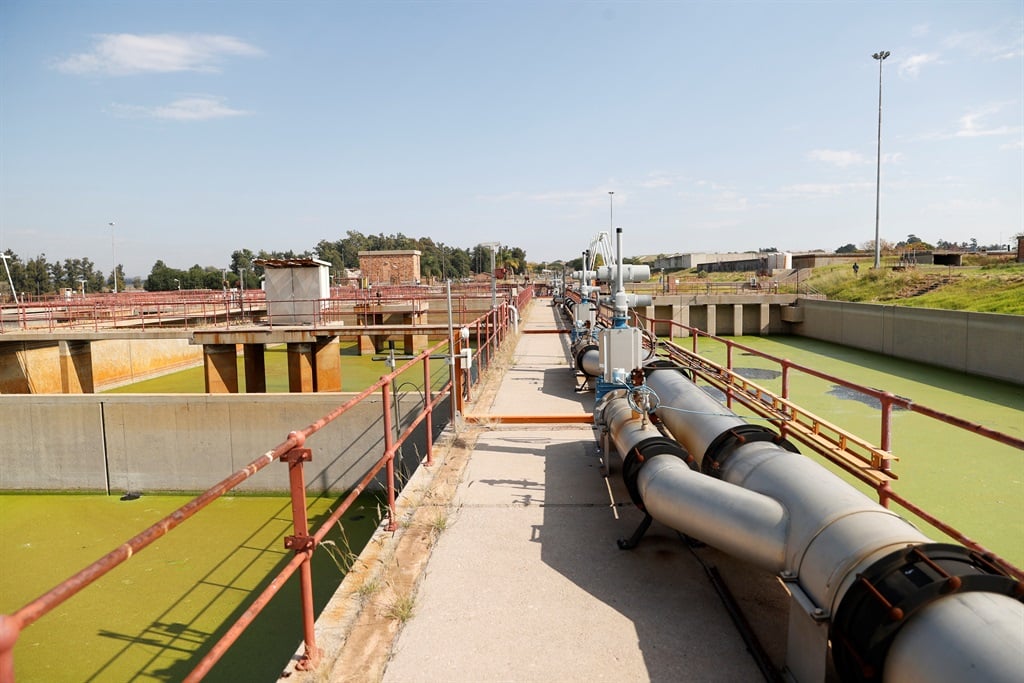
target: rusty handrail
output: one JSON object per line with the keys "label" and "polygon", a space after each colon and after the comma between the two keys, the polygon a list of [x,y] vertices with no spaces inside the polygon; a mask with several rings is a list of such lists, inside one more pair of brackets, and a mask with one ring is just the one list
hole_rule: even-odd
{"label": "rusty handrail", "polygon": [[[210,649],[186,680],[200,680],[216,663],[262,610],[287,579],[298,570],[302,571],[303,628],[308,664],[315,664],[318,652],[314,638],[312,606],[312,586],[309,563],[314,548],[383,467],[388,469],[389,528],[394,529],[395,516],[393,459],[396,451],[440,402],[426,397],[423,409],[397,439],[392,439],[390,389],[395,378],[419,363],[424,363],[424,397],[431,395],[429,362],[431,354],[448,344],[445,340],[419,354],[343,404],[300,430],[290,432],[284,441],[151,526],[13,613],[0,616],[0,683],[14,683],[14,647],[22,630],[184,522],[216,500],[276,460],[289,461],[293,516],[294,536],[286,538],[286,547],[294,546],[296,555],[274,576],[269,585]],[[305,486],[302,474],[302,462],[308,458],[309,451],[303,448],[307,439],[378,390],[382,392],[384,409],[385,451],[344,501],[312,536],[307,533],[305,516]],[[499,317],[497,311],[507,311],[507,302],[469,324],[477,328],[478,339],[482,325],[488,327],[487,339],[499,339],[495,327],[499,321],[508,322],[508,316]],[[448,381],[437,395],[451,394],[453,388]]]}

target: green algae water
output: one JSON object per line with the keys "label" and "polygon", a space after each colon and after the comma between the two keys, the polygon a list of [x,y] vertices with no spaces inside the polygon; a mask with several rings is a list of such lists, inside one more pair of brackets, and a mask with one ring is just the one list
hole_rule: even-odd
{"label": "green algae water", "polygon": [[[903,409],[893,412],[891,451],[900,459],[892,465],[899,478],[892,489],[1019,567],[1024,565],[1024,452]],[[733,340],[755,349],[863,385],[888,391],[923,405],[1024,439],[1024,386],[987,379],[824,342],[797,337],[738,337]],[[880,406],[872,399],[802,373],[790,371],[790,398],[799,406],[840,427],[878,445],[881,439]],[[781,375],[776,364],[735,348],[732,360],[734,370],[766,389],[781,395]],[[701,339],[699,353],[724,365],[727,351],[722,343]],[[896,506],[896,510],[937,541],[946,541],[945,535]],[[681,347],[691,348],[691,339],[677,339]],[[744,414],[742,405],[734,403],[734,411]],[[871,490],[857,483],[866,492]]]}
{"label": "green algae water", "polygon": [[[373,384],[382,376],[391,372],[381,358],[387,354],[361,355],[355,341],[343,341],[340,345],[342,385],[342,392],[358,392]],[[205,393],[204,369],[202,365],[169,373],[153,378],[106,390],[101,393],[121,393],[128,394],[151,393]],[[267,393],[289,393],[287,349],[283,346],[271,346],[264,350],[266,386]],[[444,359],[434,358],[430,360],[431,374],[431,384],[436,390],[443,387],[448,377],[448,367]],[[402,383],[422,389],[422,372],[416,368],[402,374]],[[240,356],[237,360],[239,388],[240,394],[246,391],[245,382],[244,359]],[[399,360],[399,366],[407,361]]]}
{"label": "green algae water", "polygon": [[[292,553],[283,549],[283,537],[293,532],[288,497],[235,496],[221,498],[23,631],[15,648],[15,672],[18,681],[175,681],[185,677]],[[131,502],[104,495],[0,495],[0,612],[11,613],[192,499],[187,496],[145,495]],[[297,575],[292,577],[236,644],[207,677],[206,681],[275,681],[303,638]],[[343,579],[345,559],[338,554],[359,553],[381,518],[381,508],[373,496],[361,496],[329,535],[335,557],[322,546],[313,554],[314,602],[319,613]],[[315,498],[308,503],[312,529],[341,499]]]}

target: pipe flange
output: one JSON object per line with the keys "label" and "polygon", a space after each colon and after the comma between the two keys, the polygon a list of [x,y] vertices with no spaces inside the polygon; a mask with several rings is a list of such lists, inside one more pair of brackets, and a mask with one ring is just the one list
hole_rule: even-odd
{"label": "pipe flange", "polygon": [[858,576],[844,596],[837,610],[830,629],[833,659],[841,680],[851,683],[881,680],[888,651],[896,635],[912,615],[936,600],[953,593],[980,591],[1002,594],[1024,602],[1024,593],[1019,582],[977,553],[959,545],[932,543],[900,549],[883,557]]}
{"label": "pipe flange", "polygon": [[697,468],[692,456],[677,441],[664,437],[653,437],[638,444],[627,453],[623,459],[622,472],[622,477],[631,499],[638,509],[646,512],[637,484],[640,471],[649,459],[659,455],[672,455],[684,460],[692,470]]}
{"label": "pipe flange", "polygon": [[752,442],[771,442],[790,452],[799,453],[798,449],[789,441],[773,430],[763,425],[745,424],[725,431],[716,437],[706,449],[701,462],[702,472],[708,475],[719,478],[722,465],[738,446]]}

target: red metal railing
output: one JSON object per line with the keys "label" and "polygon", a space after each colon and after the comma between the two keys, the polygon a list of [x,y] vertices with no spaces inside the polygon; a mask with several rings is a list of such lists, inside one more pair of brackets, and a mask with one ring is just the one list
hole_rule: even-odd
{"label": "red metal railing", "polygon": [[[276,323],[268,314],[268,302],[264,290],[178,290],[162,292],[131,291],[118,293],[77,294],[67,297],[51,295],[0,305],[0,332],[73,330],[142,329],[153,327],[195,327],[217,325],[241,325],[259,322]],[[439,287],[385,286],[368,290],[334,286],[327,299],[287,300],[289,305],[308,312],[308,323],[329,325],[354,314],[353,306],[370,305],[410,304],[415,308],[435,306],[447,309],[446,293]],[[476,317],[483,307],[478,303],[491,298],[490,288],[459,284],[453,291],[453,312],[461,324]],[[503,284],[496,290],[500,300],[510,300],[514,286]]]}
{"label": "red metal railing", "polygon": [[[891,479],[895,478],[891,470],[891,439],[892,411],[897,407],[912,411],[943,423],[1024,451],[1024,440],[920,404],[910,399],[863,385],[772,355],[730,339],[716,336],[671,320],[651,318],[632,312],[638,326],[646,326],[653,333],[655,329],[678,329],[686,332],[692,339],[692,358],[696,361],[688,366],[707,380],[722,387],[730,406],[734,398],[764,416],[778,420],[784,437],[788,428],[804,427],[817,438],[827,431],[834,431],[834,437],[800,440],[853,476],[875,488],[882,506],[894,502],[953,539],[994,559],[1018,579],[1024,580],[1024,571],[1000,557],[965,534],[892,490]],[[876,448],[809,413],[798,410],[790,400],[790,371],[803,373],[875,399],[880,402],[880,446]],[[779,397],[733,372],[733,353],[735,349],[777,364],[781,369],[782,390]],[[726,345],[726,364],[721,367],[699,356],[699,340],[703,338]],[[872,477],[865,475],[868,469],[875,469],[880,475]],[[669,344],[677,350],[686,352],[676,344]]]}
{"label": "red metal railing", "polygon": [[[455,396],[461,409],[462,399],[459,385],[474,381],[470,372],[464,380],[458,362],[454,392],[450,379],[436,392],[432,388],[430,364],[431,355],[445,347],[448,342],[441,342],[421,353],[323,417],[300,430],[290,432],[285,440],[180,508],[116,548],[49,591],[9,615],[0,615],[0,683],[14,683],[14,645],[24,629],[109,572],[275,461],[288,463],[294,534],[285,538],[285,546],[295,554],[275,576],[219,641],[215,643],[185,680],[197,681],[202,679],[267,605],[284,584],[297,570],[300,574],[300,585],[303,637],[306,651],[299,668],[315,667],[319,657],[314,628],[315,620],[310,562],[314,550],[367,486],[384,470],[388,510],[388,530],[396,529],[394,456],[420,425],[426,424],[425,465],[433,463],[433,412],[446,396]],[[306,514],[306,497],[303,464],[311,459],[311,450],[305,447],[307,439],[378,391],[381,395],[383,410],[384,452],[315,533],[310,534]],[[399,435],[395,436],[392,412],[392,388],[397,378],[421,365],[424,385],[424,405]],[[511,319],[508,303],[503,303],[470,324],[480,341],[477,358],[484,366],[489,363],[496,345],[507,336],[504,328]],[[520,306],[526,303],[532,294],[532,289],[516,299]]]}

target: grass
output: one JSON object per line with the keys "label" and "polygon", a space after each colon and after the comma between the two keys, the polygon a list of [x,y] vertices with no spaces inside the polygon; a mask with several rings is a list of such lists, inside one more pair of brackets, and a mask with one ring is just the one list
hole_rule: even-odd
{"label": "grass", "polygon": [[[872,269],[870,257],[861,261],[859,274],[854,272],[849,264],[816,267],[809,278],[801,281],[801,290],[804,285],[832,300],[1020,315],[1024,315],[1024,264],[979,257],[964,257],[965,265],[957,267],[921,265],[903,271],[890,268]],[[713,282],[732,282],[749,278],[751,273],[727,273],[703,273],[706,279]],[[697,278],[696,271],[690,270],[668,275],[688,279]]]}
{"label": "grass", "polygon": [[386,612],[386,616],[391,619],[404,623],[411,619],[414,614],[415,601],[414,597],[409,595],[396,598],[389,606]]}
{"label": "grass", "polygon": [[862,267],[858,276],[848,266],[829,266],[815,269],[807,284],[831,299],[842,301],[882,303],[917,307],[1024,315],[1024,264],[1004,263],[980,266],[919,266],[913,269],[901,271]]}

